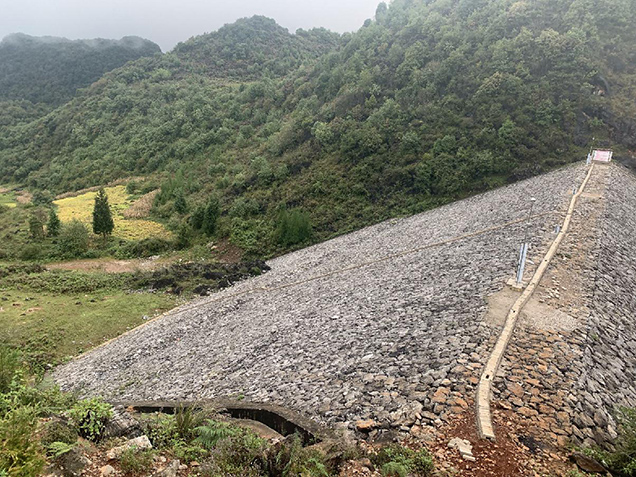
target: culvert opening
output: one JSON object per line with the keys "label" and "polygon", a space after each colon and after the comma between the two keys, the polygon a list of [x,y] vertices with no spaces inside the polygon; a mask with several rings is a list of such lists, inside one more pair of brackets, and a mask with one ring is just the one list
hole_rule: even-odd
{"label": "culvert opening", "polygon": [[205,409],[209,408],[220,414],[225,414],[232,418],[249,420],[259,422],[285,437],[297,434],[304,446],[316,444],[322,441],[328,430],[323,428],[315,422],[305,418],[290,410],[275,405],[251,403],[204,402],[163,402],[123,403],[124,406],[140,413],[154,413],[175,414],[179,408]]}
{"label": "culvert opening", "polygon": [[233,408],[231,409],[226,409],[227,414],[236,419],[246,419],[259,422],[274,430],[280,434],[286,437],[290,435],[298,434],[304,446],[315,444],[321,441],[313,433],[295,423],[276,413],[265,409],[255,409]]}

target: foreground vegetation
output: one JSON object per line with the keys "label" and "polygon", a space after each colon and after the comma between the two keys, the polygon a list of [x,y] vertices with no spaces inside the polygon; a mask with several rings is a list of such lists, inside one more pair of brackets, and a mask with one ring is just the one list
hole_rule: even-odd
{"label": "foreground vegetation", "polygon": [[[155,456],[162,455],[170,460],[177,459],[182,463],[198,463],[189,468],[188,475],[211,476],[239,475],[244,476],[287,476],[326,477],[337,474],[341,465],[346,461],[367,456],[358,448],[320,447],[303,447],[298,436],[291,436],[278,443],[273,443],[257,436],[253,432],[237,426],[212,410],[181,409],[174,415],[154,414],[139,417],[143,434],[148,436],[153,447],[149,450],[132,447],[124,452],[113,464],[125,475],[146,475],[156,464]],[[0,475],[14,477],[29,477],[40,475],[47,464],[54,467],[65,464],[65,456],[74,453],[86,453],[88,448],[83,438],[94,444],[92,455],[102,455],[108,449],[123,443],[125,439],[105,438],[106,425],[113,414],[111,407],[98,399],[79,400],[44,383],[28,378],[21,366],[19,353],[2,346],[0,350]],[[426,450],[414,450],[397,445],[391,445],[369,454],[371,461],[385,476],[428,476],[433,470],[432,460]]]}

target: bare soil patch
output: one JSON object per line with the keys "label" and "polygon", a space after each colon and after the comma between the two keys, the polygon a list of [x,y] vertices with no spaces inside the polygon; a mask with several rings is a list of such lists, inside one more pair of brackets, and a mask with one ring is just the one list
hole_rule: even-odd
{"label": "bare soil patch", "polygon": [[140,219],[147,218],[149,215],[156,196],[159,192],[159,190],[155,190],[144,195],[138,199],[127,209],[122,212],[122,215],[127,219]]}
{"label": "bare soil patch", "polygon": [[[447,475],[456,475],[464,477],[525,477],[547,475],[556,477],[566,476],[572,467],[564,450],[555,448],[548,443],[529,436],[525,425],[514,412],[503,409],[493,409],[493,419],[497,440],[493,442],[479,438],[473,406],[470,402],[470,410],[456,416],[448,423],[439,429],[438,437],[430,446],[438,468]],[[472,444],[472,453],[477,461],[471,462],[463,459],[457,450],[448,447],[448,442],[455,437],[467,440]]]}
{"label": "bare soil patch", "polygon": [[49,264],[47,268],[51,270],[62,270],[93,271],[100,271],[106,273],[130,273],[138,271],[152,271],[166,265],[166,261],[161,260],[147,259],[115,260],[116,259],[89,259],[85,260],[79,260]]}

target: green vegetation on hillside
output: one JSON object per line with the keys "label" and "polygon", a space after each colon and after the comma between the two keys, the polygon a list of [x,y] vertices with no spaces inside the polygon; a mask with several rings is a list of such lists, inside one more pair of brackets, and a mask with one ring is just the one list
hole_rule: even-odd
{"label": "green vegetation on hillside", "polygon": [[47,37],[34,37],[23,34],[15,34],[5,37],[0,43],[0,101],[16,101],[13,107],[20,106],[19,101],[23,100],[34,104],[41,103],[48,105],[58,106],[70,100],[78,89],[88,86],[99,78],[105,73],[144,56],[150,56],[160,52],[160,48],[152,42],[136,37],[126,37],[120,40],[110,40],[100,39],[71,41],[63,38]]}
{"label": "green vegetation on hillside", "polygon": [[[634,0],[541,0],[534,2],[502,0],[397,0],[380,6],[375,19],[355,33],[337,37],[322,30],[289,35],[272,21],[257,16],[182,43],[169,54],[139,60],[109,74],[44,119],[7,128],[0,136],[0,179],[59,193],[107,183],[117,178],[141,174],[162,185],[151,211],[184,239],[200,230],[200,213],[211,200],[218,200],[219,215],[210,238],[225,239],[253,254],[277,253],[393,216],[414,213],[585,157],[593,138],[613,141],[619,153],[636,144],[633,132],[636,34],[629,24]],[[281,235],[282,222],[287,217],[303,217],[303,230]]]}

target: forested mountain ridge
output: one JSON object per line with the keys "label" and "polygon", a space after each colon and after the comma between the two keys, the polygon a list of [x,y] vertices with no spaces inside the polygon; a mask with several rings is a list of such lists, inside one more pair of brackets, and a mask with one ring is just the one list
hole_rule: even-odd
{"label": "forested mountain ridge", "polygon": [[15,34],[5,37],[0,43],[0,100],[24,100],[58,106],[70,100],[78,89],[89,85],[105,73],[143,56],[150,56],[161,51],[156,43],[137,37],[126,37],[119,40],[96,39],[71,41],[63,38],[49,37],[34,37],[23,34]]}
{"label": "forested mountain ridge", "polygon": [[243,18],[232,24],[228,24],[215,32],[194,37],[176,46],[173,53],[183,60],[192,62],[199,67],[198,72],[217,77],[231,77],[244,81],[265,76],[282,76],[300,66],[304,60],[317,57],[335,48],[338,43],[339,35],[325,29],[299,30],[293,36],[273,20],[262,16],[255,16],[251,18]]}
{"label": "forested mountain ridge", "polygon": [[[198,206],[218,197],[221,219],[215,234],[254,252],[288,246],[277,231],[282,210],[297,209],[313,227],[315,241],[395,215],[415,212],[584,157],[593,138],[612,139],[619,152],[636,146],[634,91],[636,87],[636,33],[630,25],[635,0],[432,0],[394,0],[389,7],[381,3],[375,18],[354,34],[343,35],[333,47],[334,38],[323,30],[309,35],[319,46],[294,48],[275,25],[260,18],[235,25],[231,35],[217,32],[187,41],[165,56],[139,60],[109,74],[66,105],[32,124],[13,127],[0,137],[0,178],[54,191],[83,188],[128,175],[149,175],[151,183],[165,177],[153,212],[179,230],[195,225]],[[260,52],[305,51],[298,60],[254,54],[260,45]],[[234,40],[245,34],[247,49]],[[300,33],[291,44],[308,40]]]}

